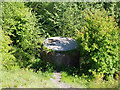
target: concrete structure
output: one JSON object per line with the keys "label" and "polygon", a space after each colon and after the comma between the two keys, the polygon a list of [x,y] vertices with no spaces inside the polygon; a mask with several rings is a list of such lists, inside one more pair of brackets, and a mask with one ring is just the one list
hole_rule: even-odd
{"label": "concrete structure", "polygon": [[53,52],[49,52],[45,50],[43,50],[42,55],[42,59],[44,60],[52,63],[59,67],[64,66],[62,65],[73,66],[79,66],[79,52],[77,50],[77,43],[74,39],[65,37],[52,37],[50,38],[46,38],[48,39],[44,40],[43,46],[49,49],[55,51]]}
{"label": "concrete structure", "polygon": [[70,50],[77,49],[77,43],[74,39],[65,37],[53,37],[49,38],[45,40],[44,41],[44,46],[45,46],[49,49],[56,51],[66,51]]}

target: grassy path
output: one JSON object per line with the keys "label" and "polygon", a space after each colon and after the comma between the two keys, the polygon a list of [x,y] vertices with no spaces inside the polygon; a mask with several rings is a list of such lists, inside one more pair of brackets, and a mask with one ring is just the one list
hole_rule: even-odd
{"label": "grassy path", "polygon": [[67,84],[68,83],[61,82],[61,73],[59,72],[54,72],[53,75],[53,77],[49,79],[53,80],[51,81],[55,83],[56,83],[58,88],[71,88],[73,87]]}
{"label": "grassy path", "polygon": [[99,78],[96,79],[92,81],[86,81],[88,80],[82,77],[78,77],[78,78],[71,76],[68,75],[64,72],[55,72],[51,73],[47,72],[43,73],[40,71],[36,72],[30,71],[32,70],[17,69],[15,70],[8,71],[4,70],[1,70],[0,73],[0,89],[3,88],[117,88],[118,86],[118,81],[116,80],[104,81]]}

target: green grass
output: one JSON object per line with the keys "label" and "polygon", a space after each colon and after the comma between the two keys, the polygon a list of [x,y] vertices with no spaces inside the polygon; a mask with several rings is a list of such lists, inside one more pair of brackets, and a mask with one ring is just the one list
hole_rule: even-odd
{"label": "green grass", "polygon": [[52,77],[52,74],[47,72],[44,73],[44,74],[40,71],[36,73],[31,70],[17,69],[16,70],[6,71],[4,70],[0,71],[1,75],[0,73],[1,80],[0,78],[0,83],[2,86],[2,88],[52,88],[54,87],[55,89],[56,85],[56,84],[51,82],[50,77]]}
{"label": "green grass", "polygon": [[[49,79],[52,78],[53,78],[53,74],[49,72],[46,72],[42,73],[41,71],[35,72],[31,71],[33,70],[29,70],[25,69],[27,70],[16,68],[15,69],[7,71],[8,70],[2,69],[0,72],[0,88],[1,86],[0,90],[2,88],[59,88],[56,83],[54,83]],[[118,80],[115,80],[111,78],[109,78],[109,81],[105,81],[100,78],[102,76],[95,75],[97,76],[93,79],[92,77],[83,75],[82,76],[74,75],[68,75],[67,72],[63,71],[65,72],[61,72],[61,81],[66,83],[71,86],[73,87],[71,88],[118,88]]]}
{"label": "green grass", "polygon": [[67,83],[73,87],[82,88],[118,88],[118,80],[116,80],[112,78],[109,79],[109,81],[106,81],[100,78],[100,76],[95,77],[97,78],[91,78],[93,77],[83,75],[81,76],[74,75],[73,77],[73,75],[69,75],[65,72],[62,72],[62,81],[66,83]]}
{"label": "green grass", "polygon": [[62,76],[61,80],[66,83],[67,83],[73,87],[74,89],[74,87],[81,88],[87,88],[87,86],[85,86],[89,83],[88,82],[85,78],[83,80],[80,76],[79,78],[76,74],[75,76],[69,75],[65,72],[62,72]]}

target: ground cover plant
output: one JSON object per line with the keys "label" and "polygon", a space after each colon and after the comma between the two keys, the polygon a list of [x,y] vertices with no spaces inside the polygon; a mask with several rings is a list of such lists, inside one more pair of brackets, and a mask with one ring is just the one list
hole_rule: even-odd
{"label": "ground cover plant", "polygon": [[[43,40],[49,37],[59,36],[66,37],[70,37],[76,39],[78,43],[78,49],[80,52],[80,56],[81,60],[80,67],[77,68],[64,66],[61,70],[61,77],[60,81],[68,84],[72,87],[85,88],[118,88],[118,82],[120,75],[120,70],[119,63],[120,65],[119,56],[119,48],[120,44],[118,40],[120,31],[119,24],[120,23],[119,16],[120,18],[119,9],[119,3],[112,2],[108,3],[104,2],[76,2],[78,3],[70,2],[63,3],[55,2],[4,2],[0,4],[2,7],[2,20],[2,24],[0,32],[1,37],[0,38],[0,67],[2,67],[0,73],[1,78],[0,83],[1,87],[11,88],[18,87],[44,88],[48,87],[52,88],[54,87],[59,88],[57,84],[52,82],[53,81],[49,78],[53,78],[53,73],[57,67],[41,59],[41,53],[44,48],[42,45]],[[44,49],[52,53],[52,50]],[[70,51],[67,52],[70,53]]]}

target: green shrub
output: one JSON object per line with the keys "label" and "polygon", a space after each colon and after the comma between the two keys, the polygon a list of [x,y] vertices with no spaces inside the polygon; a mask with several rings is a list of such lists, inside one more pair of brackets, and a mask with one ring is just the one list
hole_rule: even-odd
{"label": "green shrub", "polygon": [[39,21],[38,25],[42,25],[40,27],[42,35],[44,35],[44,37],[56,36],[60,36],[73,37],[75,32],[74,31],[75,28],[81,28],[77,26],[81,26],[79,25],[83,24],[83,20],[81,11],[83,11],[90,8],[95,9],[105,8],[106,11],[109,11],[109,15],[113,15],[117,22],[119,22],[119,3],[113,2],[76,2],[58,2],[28,2],[24,4],[29,7],[32,8],[33,13],[36,13],[36,16]]}
{"label": "green shrub", "polygon": [[40,52],[39,54],[41,45],[40,42],[40,35],[39,37],[40,32],[36,25],[37,21],[36,16],[32,14],[30,9],[26,7],[25,7],[23,2],[4,2],[3,5],[3,9],[2,18],[3,22],[2,27],[3,25],[3,31],[4,31],[6,35],[10,36],[10,39],[13,41],[11,45],[16,49],[16,53],[15,51],[14,55],[17,59],[17,63],[22,67],[26,67],[31,64],[31,63],[34,62],[35,55],[37,57],[40,57]]}
{"label": "green shrub", "polygon": [[116,22],[120,24],[120,18],[119,20],[120,16],[120,12],[119,14],[120,10],[119,7],[120,9],[120,2],[104,2],[102,6],[104,7],[106,11],[109,11],[109,14],[107,15],[113,15],[116,21]]}
{"label": "green shrub", "polygon": [[53,2],[55,3],[47,2],[38,2],[40,3],[36,2],[30,2],[25,4],[33,9],[31,10],[36,13],[36,16],[40,23],[41,24],[37,23],[40,25],[40,24],[43,25],[39,28],[42,28],[42,33],[45,37],[56,36],[63,36],[70,37],[74,36],[75,31],[74,33],[75,26],[76,28],[80,24],[82,23],[81,12],[82,9],[87,8],[88,8],[88,4],[79,2],[81,3],[68,2],[64,3],[60,2]]}
{"label": "green shrub", "polygon": [[12,69],[16,64],[15,65],[16,58],[12,55],[14,51],[13,47],[12,47],[9,45],[13,42],[10,40],[10,37],[4,34],[4,33],[1,29],[0,31],[1,36],[0,39],[0,63],[1,61],[0,66],[6,67],[4,68],[8,69]]}
{"label": "green shrub", "polygon": [[77,35],[77,39],[79,46],[80,53],[82,62],[82,68],[83,68],[85,72],[94,72],[94,71],[98,73],[104,73],[105,76],[109,75],[113,75],[114,73],[118,72],[119,68],[118,52],[118,28],[116,23],[115,22],[114,18],[112,16],[108,16],[108,13],[104,10],[93,10],[87,11],[87,10],[83,13],[84,15],[85,25],[79,30],[75,30],[78,32]]}

